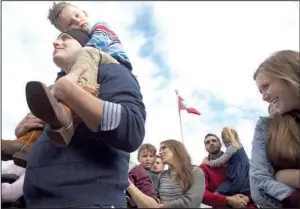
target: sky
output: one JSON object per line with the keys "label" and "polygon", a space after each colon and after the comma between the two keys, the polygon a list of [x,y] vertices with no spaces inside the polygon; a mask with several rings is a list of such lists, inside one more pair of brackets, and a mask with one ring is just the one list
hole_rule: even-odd
{"label": "sky", "polygon": [[[119,36],[124,45],[125,50],[133,64],[133,72],[138,78],[146,107],[147,113],[145,143],[153,143],[158,150],[161,141],[168,139],[181,140],[179,117],[175,90],[178,90],[180,96],[191,106],[201,112],[201,116],[181,112],[183,141],[192,158],[193,163],[199,165],[207,154],[204,147],[204,136],[208,133],[216,133],[219,137],[223,127],[228,126],[236,129],[249,157],[251,157],[251,143],[255,125],[259,117],[267,115],[267,104],[263,102],[253,79],[253,74],[259,64],[273,52],[285,49],[299,50],[299,2],[160,2],[74,2],[75,5],[84,10],[95,20],[107,22]],[[28,81],[34,80],[41,81],[48,85],[53,83],[59,70],[52,61],[53,43],[59,33],[50,23],[47,19],[47,11],[53,2],[12,2],[4,1],[2,7],[2,139],[15,139],[14,130],[17,125],[29,111],[25,98],[25,86]],[[136,158],[136,152],[131,154]]]}

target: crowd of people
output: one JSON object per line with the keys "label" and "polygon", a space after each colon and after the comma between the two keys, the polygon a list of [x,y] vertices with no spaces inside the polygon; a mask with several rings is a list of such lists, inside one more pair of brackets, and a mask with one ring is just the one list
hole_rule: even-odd
{"label": "crowd of people", "polygon": [[[2,168],[2,207],[55,208],[175,208],[198,208],[202,204],[213,207],[247,208],[268,207],[286,208],[291,207],[300,208],[300,66],[299,52],[291,50],[278,51],[266,58],[257,69],[253,78],[264,101],[269,103],[269,117],[259,117],[254,133],[251,158],[249,159],[242,144],[237,130],[225,126],[220,133],[208,133],[202,141],[208,154],[199,165],[193,165],[189,153],[184,144],[177,140],[169,139],[161,142],[158,152],[153,144],[144,144],[146,112],[139,84],[132,72],[132,66],[117,35],[105,23],[90,24],[87,13],[69,3],[61,2],[53,4],[49,11],[48,19],[61,33],[54,42],[53,62],[61,69],[54,84],[49,87],[39,81],[29,81],[26,86],[26,99],[30,112],[15,129],[16,140],[2,140],[1,152],[2,160],[11,160],[6,166]],[[138,150],[137,159],[132,159],[129,154]],[[220,151],[223,144],[226,148],[225,152]]]}

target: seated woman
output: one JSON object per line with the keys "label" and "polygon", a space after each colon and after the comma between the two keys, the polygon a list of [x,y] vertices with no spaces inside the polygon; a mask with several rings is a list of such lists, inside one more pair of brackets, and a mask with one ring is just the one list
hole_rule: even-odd
{"label": "seated woman", "polygon": [[[252,146],[252,153],[250,161],[250,187],[253,200],[262,207],[296,207],[300,208],[300,191],[298,186],[298,180],[297,169],[299,169],[300,151],[300,142],[299,121],[300,101],[300,64],[300,53],[296,51],[284,50],[275,53],[264,61],[258,68],[254,75],[254,79],[263,97],[263,100],[269,103],[276,113],[269,118],[261,117],[256,126]],[[290,178],[282,177],[281,172],[287,172]],[[290,171],[284,169],[295,169]]]}
{"label": "seated woman", "polygon": [[136,203],[140,208],[198,208],[202,202],[204,191],[205,184],[203,171],[198,167],[192,165],[190,157],[185,147],[181,142],[174,140],[167,140],[160,143],[160,154],[163,163],[168,165],[169,169],[162,172],[159,179],[159,183],[158,188],[160,201],[159,202],[152,198],[144,194],[138,189],[130,182],[130,184],[127,190]]}

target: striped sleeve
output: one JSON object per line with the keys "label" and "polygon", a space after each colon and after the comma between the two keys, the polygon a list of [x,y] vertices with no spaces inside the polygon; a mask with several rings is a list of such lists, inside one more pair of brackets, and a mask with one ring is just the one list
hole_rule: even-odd
{"label": "striped sleeve", "polygon": [[116,43],[120,43],[120,41],[116,33],[111,30],[108,25],[102,22],[97,22],[89,32],[92,36],[91,38],[86,45],[87,46],[95,47],[96,48],[101,51],[105,51],[109,46]]}
{"label": "striped sleeve", "polygon": [[104,101],[103,112],[101,121],[100,126],[100,131],[111,131],[115,129],[119,126],[121,118],[121,107],[123,107],[119,104],[114,103],[106,101]]}
{"label": "striped sleeve", "polygon": [[139,85],[132,74],[125,66],[118,64],[102,64],[99,68],[102,70],[98,77],[98,83],[101,84],[100,93],[98,97],[103,101],[101,118],[99,118],[100,122],[97,132],[95,132],[95,138],[102,140],[104,142],[110,146],[126,152],[132,152],[136,150],[144,140],[145,132],[146,111]]}

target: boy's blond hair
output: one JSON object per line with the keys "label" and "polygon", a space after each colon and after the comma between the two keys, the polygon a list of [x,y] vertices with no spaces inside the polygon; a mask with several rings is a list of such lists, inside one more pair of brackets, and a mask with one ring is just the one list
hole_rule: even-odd
{"label": "boy's blond hair", "polygon": [[155,158],[157,150],[154,145],[150,144],[143,144],[143,146],[142,144],[138,150],[138,154],[137,158],[139,159],[142,152],[146,151],[150,152]]}
{"label": "boy's blond hair", "polygon": [[53,2],[53,3],[51,8],[49,8],[48,13],[48,17],[47,17],[51,24],[55,26],[59,31],[63,32],[63,31],[59,26],[59,16],[62,10],[67,6],[72,6],[78,8],[74,5],[69,3],[62,1],[64,2],[57,2],[59,3]]}

